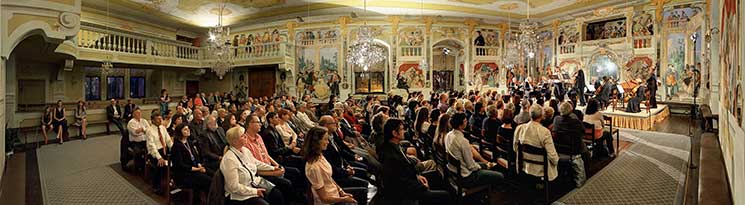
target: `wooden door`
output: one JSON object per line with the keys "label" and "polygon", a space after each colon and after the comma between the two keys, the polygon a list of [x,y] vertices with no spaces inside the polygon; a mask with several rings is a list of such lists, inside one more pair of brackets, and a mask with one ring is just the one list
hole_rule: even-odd
{"label": "wooden door", "polygon": [[271,69],[261,69],[253,70],[249,71],[249,79],[248,83],[249,91],[248,95],[255,98],[265,96],[269,97],[273,96],[275,92],[276,76],[276,67]]}
{"label": "wooden door", "polygon": [[186,81],[186,95],[191,98],[195,96],[195,94],[199,92],[199,81]]}

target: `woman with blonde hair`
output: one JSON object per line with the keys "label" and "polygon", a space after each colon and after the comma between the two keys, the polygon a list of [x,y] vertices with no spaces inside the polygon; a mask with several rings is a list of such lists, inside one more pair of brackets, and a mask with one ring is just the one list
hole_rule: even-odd
{"label": "woman with blonde hair", "polygon": [[[249,149],[243,146],[248,142],[243,134],[246,130],[241,127],[234,127],[227,131],[226,136],[229,146],[220,164],[220,168],[225,180],[224,188],[228,196],[225,204],[262,204],[260,205],[276,204],[280,205],[284,204],[283,196],[279,189],[274,188],[272,184],[261,177],[262,173],[270,173],[279,170],[279,167],[275,167],[257,160],[253,156]],[[260,123],[255,120],[247,123]]]}

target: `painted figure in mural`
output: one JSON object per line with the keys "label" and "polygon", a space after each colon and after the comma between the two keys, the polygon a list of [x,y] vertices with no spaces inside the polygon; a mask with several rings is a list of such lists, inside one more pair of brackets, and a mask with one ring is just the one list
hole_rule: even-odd
{"label": "painted figure in mural", "polygon": [[413,68],[407,70],[407,76],[409,77],[410,81],[409,85],[413,85],[416,87],[420,87],[418,88],[424,87],[424,77],[422,73]]}
{"label": "painted figure in mural", "polygon": [[341,79],[337,71],[334,70],[334,71],[329,70],[327,75],[329,76],[328,85],[329,89],[330,87],[331,93],[332,95],[339,96],[339,92],[340,92],[339,86]]}
{"label": "painted figure in mural", "polygon": [[677,73],[675,68],[673,64],[668,64],[668,71],[665,79],[665,83],[667,91],[667,98],[668,100],[672,99],[672,96],[676,94],[677,88]]}
{"label": "painted figure in mural", "polygon": [[238,83],[234,88],[233,93],[236,93],[236,98],[242,100],[247,97],[247,93],[246,92],[248,88],[246,80],[244,75],[242,74],[240,74],[238,78]]}
{"label": "painted figure in mural", "polygon": [[409,86],[407,81],[404,76],[400,73],[397,76],[397,83],[396,87],[399,89],[405,89],[407,92],[408,93]]}
{"label": "painted figure in mural", "polygon": [[330,86],[329,86],[326,81],[325,83],[323,78],[316,78],[314,83],[313,84],[315,91],[313,94],[315,97],[316,98],[320,99],[324,99],[328,98],[331,93],[330,92]]}

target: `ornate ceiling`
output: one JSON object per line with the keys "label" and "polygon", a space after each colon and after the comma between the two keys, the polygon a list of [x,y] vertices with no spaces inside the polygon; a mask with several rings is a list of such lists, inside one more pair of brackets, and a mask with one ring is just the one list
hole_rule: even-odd
{"label": "ornate ceiling", "polygon": [[[625,0],[530,0],[528,6],[528,0],[367,0],[368,13],[364,14],[364,0],[164,0],[163,4],[158,7],[153,6],[152,0],[109,0],[110,8],[116,13],[133,16],[157,22],[166,20],[179,23],[185,26],[198,29],[216,25],[221,6],[225,1],[224,22],[230,25],[247,25],[264,23],[269,21],[295,18],[296,16],[349,15],[353,12],[360,16],[401,15],[405,16],[426,15],[438,15],[452,17],[469,17],[487,19],[503,19],[509,15],[513,18],[525,18],[527,14],[527,7],[530,6],[531,17],[541,18],[574,11],[582,11],[621,2]],[[107,1],[101,0],[83,0],[83,6],[105,11]]]}

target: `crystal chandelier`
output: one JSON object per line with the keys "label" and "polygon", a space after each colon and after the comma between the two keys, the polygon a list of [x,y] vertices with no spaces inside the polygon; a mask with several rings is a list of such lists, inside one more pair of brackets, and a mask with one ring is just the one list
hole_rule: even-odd
{"label": "crystal chandelier", "polygon": [[102,63],[101,67],[100,67],[102,75],[107,75],[113,72],[113,67],[114,67],[111,61],[110,57],[107,57],[107,59],[103,60]]}
{"label": "crystal chandelier", "polygon": [[[111,56],[107,56],[105,60],[103,60],[100,68],[101,70],[101,74],[103,75],[107,75],[113,72],[113,67]],[[110,0],[106,0],[106,16],[107,14],[106,23],[110,22]],[[108,27],[106,27],[106,31],[105,33],[106,35],[110,35],[111,32],[108,31]],[[109,36],[106,36],[103,38],[109,39]]]}
{"label": "crystal chandelier", "polygon": [[537,31],[540,26],[538,22],[531,22],[530,15],[530,0],[527,0],[527,19],[525,22],[521,22],[519,27],[520,31],[517,41],[518,49],[522,52],[528,57],[532,59],[537,51],[541,41],[540,36]]}
{"label": "crystal chandelier", "polygon": [[520,59],[520,53],[518,52],[518,48],[514,34],[511,30],[511,17],[508,11],[508,16],[507,27],[508,31],[505,35],[505,42],[507,42],[505,48],[505,53],[502,57],[502,63],[508,68],[512,68],[519,63]]}
{"label": "crystal chandelier", "polygon": [[214,27],[209,29],[209,40],[208,51],[210,56],[212,60],[210,64],[210,68],[215,72],[219,79],[222,79],[226,73],[231,71],[234,65],[233,59],[233,55],[231,55],[230,28],[222,25],[223,12],[225,8],[225,3],[221,6],[218,20],[218,24]]}
{"label": "crystal chandelier", "polygon": [[[386,57],[384,49],[380,46],[376,45],[374,41],[374,37],[380,33],[373,28],[369,27],[366,23],[362,26],[361,26],[357,34],[357,39],[351,44],[346,62],[362,68],[365,72],[369,70],[369,68],[375,64],[382,62]],[[365,2],[365,14],[366,12],[366,0]]]}

